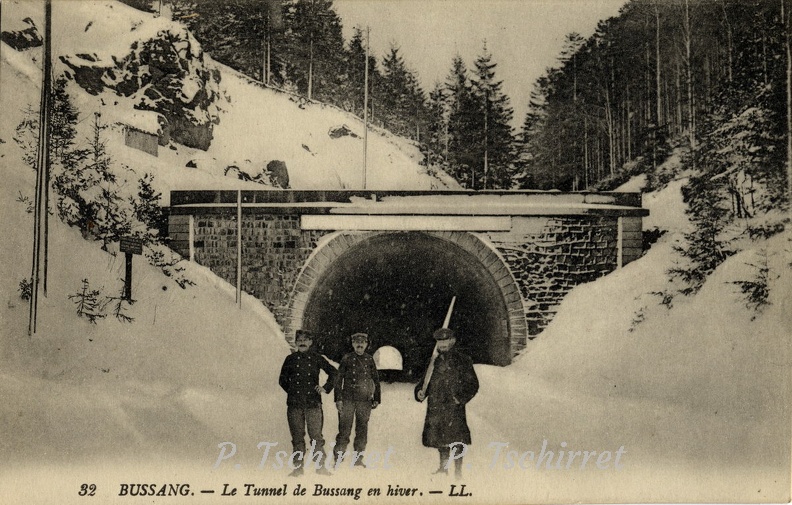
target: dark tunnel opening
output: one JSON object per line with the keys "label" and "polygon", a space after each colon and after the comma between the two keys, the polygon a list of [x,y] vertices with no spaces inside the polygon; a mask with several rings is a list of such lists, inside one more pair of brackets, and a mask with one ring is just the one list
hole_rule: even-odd
{"label": "dark tunnel opening", "polygon": [[507,310],[501,290],[485,266],[473,255],[452,242],[420,232],[400,232],[374,236],[354,246],[339,257],[328,267],[309,296],[303,318],[303,327],[314,332],[317,336],[314,346],[336,362],[351,349],[349,338],[355,332],[368,332],[370,340],[369,353],[373,354],[380,346],[394,346],[403,356],[403,371],[395,375],[396,380],[417,381],[425,369],[434,346],[433,331],[442,326],[452,296],[457,298],[450,326],[456,333],[457,346],[469,354],[475,363],[506,365],[511,361]]}

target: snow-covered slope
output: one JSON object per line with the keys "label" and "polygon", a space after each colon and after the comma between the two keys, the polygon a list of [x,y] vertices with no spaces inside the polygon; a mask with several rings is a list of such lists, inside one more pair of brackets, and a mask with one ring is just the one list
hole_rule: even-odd
{"label": "snow-covered slope", "polygon": [[[207,70],[218,72],[220,98],[211,106],[210,115],[217,118],[210,147],[205,151],[172,142],[169,147],[160,147],[158,158],[123,145],[123,125],[136,126],[134,105],[147,99],[143,89],[130,96],[121,96],[107,88],[94,96],[72,82],[68,90],[81,109],[81,137],[86,137],[95,113],[101,114],[100,121],[110,127],[107,136],[109,152],[118,163],[125,164],[136,171],[154,173],[155,185],[168,203],[170,189],[225,189],[238,188],[263,189],[260,185],[223,175],[227,168],[233,166],[252,176],[259,175],[272,160],[284,161],[288,170],[291,189],[354,189],[362,186],[364,158],[363,124],[360,118],[332,106],[309,102],[284,92],[263,87],[236,72],[201,55]],[[133,45],[155,38],[166,31],[188,41],[184,47],[199,56],[199,45],[180,24],[139,11],[116,1],[53,1],[53,50],[55,58],[54,74],[74,73],[59,56],[92,68],[109,67],[131,54]],[[438,177],[428,175],[420,163],[422,157],[415,143],[372,127],[368,137],[366,184],[369,189],[421,189],[459,187],[442,172]],[[37,109],[37,89],[40,78],[41,48],[18,52],[3,45],[3,63],[11,81],[3,83],[5,106],[3,140],[10,141],[11,132],[21,118],[21,111],[28,103]],[[22,19],[31,18],[41,32],[43,25],[43,3],[26,0],[13,0],[4,4],[3,27],[5,31],[26,27]],[[184,95],[192,95],[191,82],[185,82],[181,90]],[[350,133],[345,135],[329,135],[336,130]]]}

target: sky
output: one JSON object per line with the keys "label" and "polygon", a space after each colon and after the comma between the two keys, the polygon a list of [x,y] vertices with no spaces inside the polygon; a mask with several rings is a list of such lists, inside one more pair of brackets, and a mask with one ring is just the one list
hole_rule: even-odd
{"label": "sky", "polygon": [[372,49],[380,61],[392,44],[398,46],[408,65],[419,74],[424,88],[428,92],[436,82],[446,80],[454,54],[460,54],[469,68],[473,67],[474,60],[482,52],[484,40],[496,64],[496,77],[504,82],[504,91],[510,98],[515,111],[514,126],[520,126],[523,121],[533,83],[544,73],[545,69],[555,64],[566,34],[576,31],[586,37],[593,33],[599,20],[617,15],[626,0],[361,0],[334,0],[336,11],[343,20],[345,37],[349,39],[355,26],[370,27]]}

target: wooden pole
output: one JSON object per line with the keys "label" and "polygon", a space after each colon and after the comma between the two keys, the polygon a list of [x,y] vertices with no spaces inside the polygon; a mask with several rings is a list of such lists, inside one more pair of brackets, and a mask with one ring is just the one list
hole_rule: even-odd
{"label": "wooden pole", "polygon": [[362,189],[366,190],[367,183],[366,179],[367,175],[367,150],[368,128],[368,79],[369,75],[368,67],[370,28],[366,27],[366,45],[364,67],[364,145],[363,162],[362,185]]}
{"label": "wooden pole", "polygon": [[[0,92],[2,89],[2,43],[0,43]],[[2,33],[2,0],[0,0],[0,33]]]}
{"label": "wooden pole", "polygon": [[447,329],[449,326],[450,321],[455,303],[456,298],[457,297],[453,296],[449,307],[443,324],[443,328]]}
{"label": "wooden pole", "polygon": [[[421,390],[422,396],[426,397],[425,396],[433,371],[435,361],[439,352],[436,343],[426,372]],[[447,329],[451,318],[456,298],[455,295],[452,299],[443,324],[443,328]]]}
{"label": "wooden pole", "polygon": [[50,169],[51,163],[49,146],[51,137],[51,115],[53,106],[52,101],[52,47],[51,43],[52,21],[51,0],[47,0],[45,23],[44,85],[46,92],[46,98],[45,103],[47,120],[45,126],[46,147],[44,151],[44,168],[43,191],[44,197],[42,214],[43,224],[43,292],[45,297],[47,296],[48,276],[49,234],[49,201]]}
{"label": "wooden pole", "polygon": [[782,0],[781,5],[781,11],[784,30],[784,34],[786,58],[786,83],[787,117],[787,190],[788,203],[790,215],[792,215],[792,41],[790,41],[790,37],[792,30],[789,10],[785,5],[786,0]]}
{"label": "wooden pole", "polygon": [[240,309],[242,305],[241,288],[242,264],[242,237],[241,239],[242,231],[242,201],[241,190],[238,190],[237,201],[237,264],[236,301]]}
{"label": "wooden pole", "polygon": [[51,0],[45,0],[45,31],[44,60],[39,117],[39,129],[36,184],[34,199],[34,227],[33,250],[31,273],[31,297],[30,302],[28,335],[32,336],[36,331],[39,278],[41,264],[42,234],[42,219],[47,213],[46,193],[44,187],[48,179],[46,174],[49,157],[49,106],[51,87],[50,79],[51,71],[51,61],[49,57],[51,50]]}

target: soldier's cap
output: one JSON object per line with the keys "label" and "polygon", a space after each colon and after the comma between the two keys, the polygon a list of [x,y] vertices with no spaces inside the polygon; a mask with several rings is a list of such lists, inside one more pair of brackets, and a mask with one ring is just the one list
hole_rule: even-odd
{"label": "soldier's cap", "polygon": [[368,335],[365,333],[356,333],[351,336],[351,340],[352,342],[359,341],[368,341]]}
{"label": "soldier's cap", "polygon": [[309,330],[299,329],[295,331],[295,340],[300,339],[300,338],[313,340],[313,334]]}
{"label": "soldier's cap", "polygon": [[447,340],[455,337],[454,333],[451,329],[447,328],[440,328],[434,332],[433,336],[435,340],[439,341],[440,340]]}

